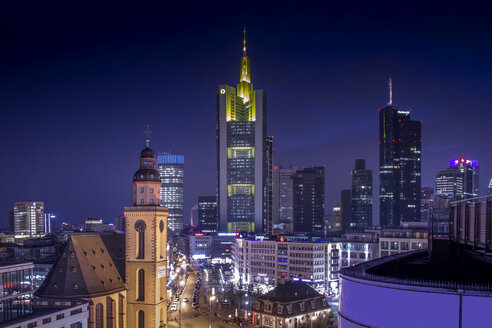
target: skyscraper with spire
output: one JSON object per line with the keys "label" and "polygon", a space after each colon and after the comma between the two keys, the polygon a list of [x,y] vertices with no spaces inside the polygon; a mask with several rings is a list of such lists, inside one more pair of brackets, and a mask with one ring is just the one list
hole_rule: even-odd
{"label": "skyscraper with spire", "polygon": [[217,86],[217,189],[219,212],[219,231],[249,231],[263,232],[266,226],[268,210],[266,208],[271,202],[268,198],[272,196],[265,187],[268,183],[268,170],[269,162],[267,158],[266,109],[266,92],[262,90],[254,90],[251,77],[250,60],[246,52],[246,32],[244,29],[243,50],[243,55],[240,62],[240,79],[236,88],[223,84]]}
{"label": "skyscraper with spire", "polygon": [[380,203],[380,225],[384,227],[398,227],[401,221],[420,221],[421,165],[421,121],[410,120],[410,110],[402,110],[393,105],[392,92],[392,82],[390,77],[389,82],[390,96],[388,105],[379,110],[379,135],[380,157],[380,187],[379,191]]}

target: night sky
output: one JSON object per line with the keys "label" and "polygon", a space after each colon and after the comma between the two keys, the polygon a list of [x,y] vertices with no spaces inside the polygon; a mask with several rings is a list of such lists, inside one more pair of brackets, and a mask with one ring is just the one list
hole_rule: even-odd
{"label": "night sky", "polygon": [[152,126],[151,148],[160,152],[171,150],[185,156],[185,221],[199,195],[214,195],[216,179],[216,84],[225,83],[235,86],[239,78],[243,25],[247,28],[247,50],[251,63],[254,88],[268,90],[268,133],[274,136],[275,161],[285,166],[292,164],[300,166],[326,165],[326,194],[327,214],[338,199],[340,189],[350,187],[354,158],[365,158],[374,175],[375,204],[378,196],[378,109],[388,102],[387,77],[393,77],[393,103],[403,109],[412,108],[412,119],[423,120],[422,184],[433,186],[435,174],[448,166],[449,160],[461,155],[480,161],[480,192],[484,194],[492,174],[492,25],[490,9],[478,3],[464,2],[454,5],[447,1],[402,6],[401,1],[384,2],[365,1],[342,7],[341,2],[319,6],[314,3],[285,1],[269,4],[246,1],[207,2],[136,2],[132,5],[115,2],[66,1],[61,3],[4,1],[0,8],[0,110],[0,143],[2,151],[0,200],[1,226],[8,227],[8,212],[16,200],[44,200],[46,211],[57,213],[58,218],[78,223],[90,216],[110,220],[123,213],[123,206],[131,204],[131,183],[133,172],[137,170],[140,151],[145,145],[143,132],[147,123]]}

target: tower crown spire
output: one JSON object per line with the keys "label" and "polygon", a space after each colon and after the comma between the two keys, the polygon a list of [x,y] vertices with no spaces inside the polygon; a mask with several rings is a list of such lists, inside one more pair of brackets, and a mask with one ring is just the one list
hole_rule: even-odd
{"label": "tower crown spire", "polygon": [[243,35],[244,33],[243,40],[243,57],[247,57],[246,50],[246,29],[244,26],[243,31]]}
{"label": "tower crown spire", "polygon": [[241,61],[240,82],[246,81],[245,82],[251,83],[251,78],[250,67],[249,58],[247,57],[246,48],[246,28],[243,28],[243,55],[241,59]]}
{"label": "tower crown spire", "polygon": [[389,103],[387,104],[391,105],[393,104],[392,99],[392,80],[390,76],[389,81]]}
{"label": "tower crown spire", "polygon": [[151,125],[147,124],[144,133],[146,137],[146,146],[148,149],[150,140],[150,134],[153,132],[150,130],[150,126]]}

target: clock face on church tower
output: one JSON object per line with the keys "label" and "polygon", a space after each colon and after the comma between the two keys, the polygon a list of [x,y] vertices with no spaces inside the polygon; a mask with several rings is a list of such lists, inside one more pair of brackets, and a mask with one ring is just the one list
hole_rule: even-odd
{"label": "clock face on church tower", "polygon": [[143,220],[139,220],[137,221],[136,221],[134,226],[136,231],[139,232],[144,232],[146,228],[146,224]]}

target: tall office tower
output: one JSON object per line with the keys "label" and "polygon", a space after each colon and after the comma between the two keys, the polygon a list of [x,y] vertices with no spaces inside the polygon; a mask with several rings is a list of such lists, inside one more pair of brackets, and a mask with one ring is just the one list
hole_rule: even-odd
{"label": "tall office tower", "polygon": [[335,203],[332,209],[333,213],[333,220],[332,231],[336,232],[341,231],[342,231],[343,227],[343,225],[341,207],[340,203]]}
{"label": "tall office tower", "polygon": [[364,159],[355,159],[355,169],[351,172],[352,178],[352,219],[349,226],[343,228],[346,230],[362,230],[366,229],[372,225],[372,170],[366,169]]}
{"label": "tall office tower", "polygon": [[214,234],[218,232],[218,215],[217,196],[200,196],[198,199],[198,226],[201,231],[207,233],[214,233]]}
{"label": "tall office tower", "polygon": [[324,227],[325,191],[325,167],[312,167],[297,171],[293,176],[293,228],[294,232],[322,232]]}
{"label": "tall office tower", "polygon": [[272,219],[273,229],[278,229],[283,230],[279,224],[280,210],[280,167],[274,164],[272,172],[272,195],[271,199],[272,203]]}
{"label": "tall office tower", "polygon": [[420,221],[421,162],[421,121],[414,121],[410,119],[410,110],[401,110],[394,106],[392,100],[392,84],[390,79],[390,100],[388,106],[379,110],[380,178],[380,187],[379,191],[380,203],[380,223],[382,227],[398,227],[401,221]]}
{"label": "tall office tower", "polygon": [[173,235],[179,234],[183,228],[183,217],[184,199],[183,195],[184,163],[184,156],[166,153],[159,153],[157,156],[157,162],[162,184],[161,187],[161,206],[167,207],[169,210],[168,223],[168,228]]}
{"label": "tall office tower", "polygon": [[55,221],[56,217],[54,214],[50,213],[45,213],[44,216],[44,233],[53,233],[55,230]]}
{"label": "tall office tower", "polygon": [[120,215],[115,217],[115,223],[114,221],[115,230],[120,231],[125,231],[126,229],[126,219],[124,215]]}
{"label": "tall office tower", "polygon": [[488,194],[492,194],[492,177],[489,183],[488,190]]}
{"label": "tall office tower", "polygon": [[421,189],[421,220],[422,222],[426,222],[430,220],[431,207],[432,208],[433,207],[434,199],[434,189],[431,187],[427,186],[423,186]]}
{"label": "tall office tower", "polygon": [[254,90],[251,81],[250,61],[246,54],[246,40],[243,39],[243,55],[241,59],[240,81],[237,85],[237,89],[227,85],[217,85],[217,192],[218,196],[220,231],[240,231],[261,232],[265,231],[263,214],[267,203],[264,199],[264,185],[268,177],[265,171],[268,166],[266,124],[266,92],[262,90]]}
{"label": "tall office tower", "polygon": [[147,146],[141,153],[140,162],[140,169],[133,175],[133,206],[124,207],[124,215],[126,219],[126,284],[128,288],[127,312],[128,320],[128,326],[140,328],[167,326],[167,238],[167,225],[168,209],[160,206],[161,179],[159,173],[155,168],[154,152],[148,147],[148,137]]}
{"label": "tall office tower", "polygon": [[11,229],[14,234],[15,235],[32,236],[36,236],[44,232],[44,202],[27,201],[22,202],[15,202],[12,216],[11,221],[12,226]]}
{"label": "tall office tower", "polygon": [[342,224],[342,229],[345,231],[349,231],[353,229],[352,226],[353,226],[352,219],[352,190],[341,190],[340,193],[340,208]]}
{"label": "tall office tower", "polygon": [[274,208],[275,206],[273,202],[274,192],[273,179],[273,166],[274,168],[273,159],[273,136],[266,136],[266,151],[263,156],[266,158],[265,165],[263,169],[263,174],[265,178],[263,185],[263,229],[265,233],[269,234],[273,234],[273,227],[276,222],[274,216],[276,217],[279,215],[274,215]]}
{"label": "tall office tower", "polygon": [[476,160],[470,160],[462,157],[450,161],[450,166],[448,169],[442,170],[436,175],[436,195],[450,201],[465,199],[478,196],[479,192],[479,162]]}
{"label": "tall office tower", "polygon": [[289,232],[293,232],[293,176],[297,170],[297,166],[290,166],[289,168],[285,168],[279,167],[279,217],[278,221],[283,231]]}

